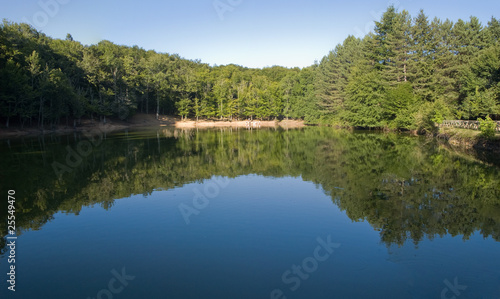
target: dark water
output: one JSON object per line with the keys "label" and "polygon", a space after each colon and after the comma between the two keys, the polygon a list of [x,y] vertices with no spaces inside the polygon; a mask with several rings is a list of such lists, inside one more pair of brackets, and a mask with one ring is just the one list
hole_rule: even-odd
{"label": "dark water", "polygon": [[176,131],[172,129],[126,132],[92,137],[77,135],[0,140],[1,173],[0,187],[5,202],[0,205],[2,237],[8,235],[7,191],[16,191],[16,293],[7,290],[9,249],[6,239],[2,240],[0,298],[472,298],[500,298],[500,172],[498,168],[461,154],[454,153],[430,140],[393,134],[353,133],[324,128],[308,128],[301,130],[240,130]]}

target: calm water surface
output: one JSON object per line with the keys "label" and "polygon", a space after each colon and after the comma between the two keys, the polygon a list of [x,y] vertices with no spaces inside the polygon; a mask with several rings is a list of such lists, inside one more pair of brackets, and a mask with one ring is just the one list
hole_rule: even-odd
{"label": "calm water surface", "polygon": [[[500,298],[500,172],[498,167],[449,150],[427,139],[391,134],[345,132],[326,128],[307,128],[300,130],[177,130],[171,129],[132,131],[89,137],[81,135],[53,136],[0,140],[1,173],[0,189],[6,199],[8,190],[16,190],[16,293],[7,290],[9,248],[5,237],[1,242],[0,298],[394,298]],[[6,202],[0,206],[1,236],[7,236],[7,206]]]}

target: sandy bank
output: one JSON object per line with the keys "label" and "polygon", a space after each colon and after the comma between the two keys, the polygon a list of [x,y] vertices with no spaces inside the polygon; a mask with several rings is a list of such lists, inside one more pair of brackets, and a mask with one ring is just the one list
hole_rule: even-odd
{"label": "sandy bank", "polygon": [[162,116],[157,120],[155,114],[137,114],[127,121],[123,121],[109,118],[105,124],[96,120],[84,119],[75,129],[71,126],[60,125],[53,128],[26,128],[15,127],[7,128],[0,128],[0,138],[5,137],[11,137],[50,134],[66,134],[76,132],[90,133],[90,134],[102,132],[108,133],[129,128],[152,127],[159,127],[194,128],[236,127],[261,128],[271,127],[298,128],[305,126],[304,122],[295,120],[271,121],[224,121],[202,120],[198,121],[192,120],[181,120],[180,118],[169,116]]}
{"label": "sandy bank", "polygon": [[290,120],[276,121],[212,121],[207,121],[205,120],[201,121],[187,120],[185,121],[176,121],[174,125],[179,128],[201,128],[224,127],[232,127],[255,128],[276,127],[291,128],[298,128],[306,126],[303,121]]}

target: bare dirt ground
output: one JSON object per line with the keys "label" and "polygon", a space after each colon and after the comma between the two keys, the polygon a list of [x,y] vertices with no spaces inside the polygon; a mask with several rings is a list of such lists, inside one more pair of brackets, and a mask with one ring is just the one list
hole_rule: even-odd
{"label": "bare dirt ground", "polygon": [[160,116],[158,121],[155,114],[137,114],[127,121],[123,121],[114,119],[107,119],[105,124],[101,123],[97,120],[84,119],[75,129],[72,126],[60,125],[54,128],[47,128],[43,129],[37,128],[28,128],[12,127],[10,128],[0,127],[0,137],[10,137],[45,134],[65,134],[75,132],[91,133],[98,132],[110,132],[133,127],[160,127],[195,128],[232,127],[253,127],[251,128],[268,127],[299,128],[305,126],[304,122],[295,120],[271,121],[248,120],[238,121],[201,120],[197,121],[192,119],[182,120],[180,118],[171,116]]}

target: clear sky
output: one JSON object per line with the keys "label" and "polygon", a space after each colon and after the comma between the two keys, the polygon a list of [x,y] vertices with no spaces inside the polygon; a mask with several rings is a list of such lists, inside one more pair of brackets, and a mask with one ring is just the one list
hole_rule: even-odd
{"label": "clear sky", "polygon": [[422,8],[431,19],[435,17],[452,20],[467,19],[472,15],[478,17],[484,26],[494,16],[500,19],[500,0],[469,1],[457,0],[450,1],[444,0],[362,0],[348,1],[304,0],[169,0],[158,1],[154,0],[131,1],[127,0],[85,0],[24,0],[20,1],[0,0],[0,17],[16,22],[27,21],[51,37],[64,39],[68,32],[77,40],[85,44],[94,44],[103,39],[129,46],[137,45],[147,50],[152,49],[160,52],[177,53],[186,59],[199,59],[211,65],[221,65],[233,63],[249,67],[260,67],[276,65],[305,67],[313,64],[315,60],[319,60],[349,35],[363,36],[373,28],[373,21],[378,19],[391,3],[400,10],[406,9],[414,18]]}

